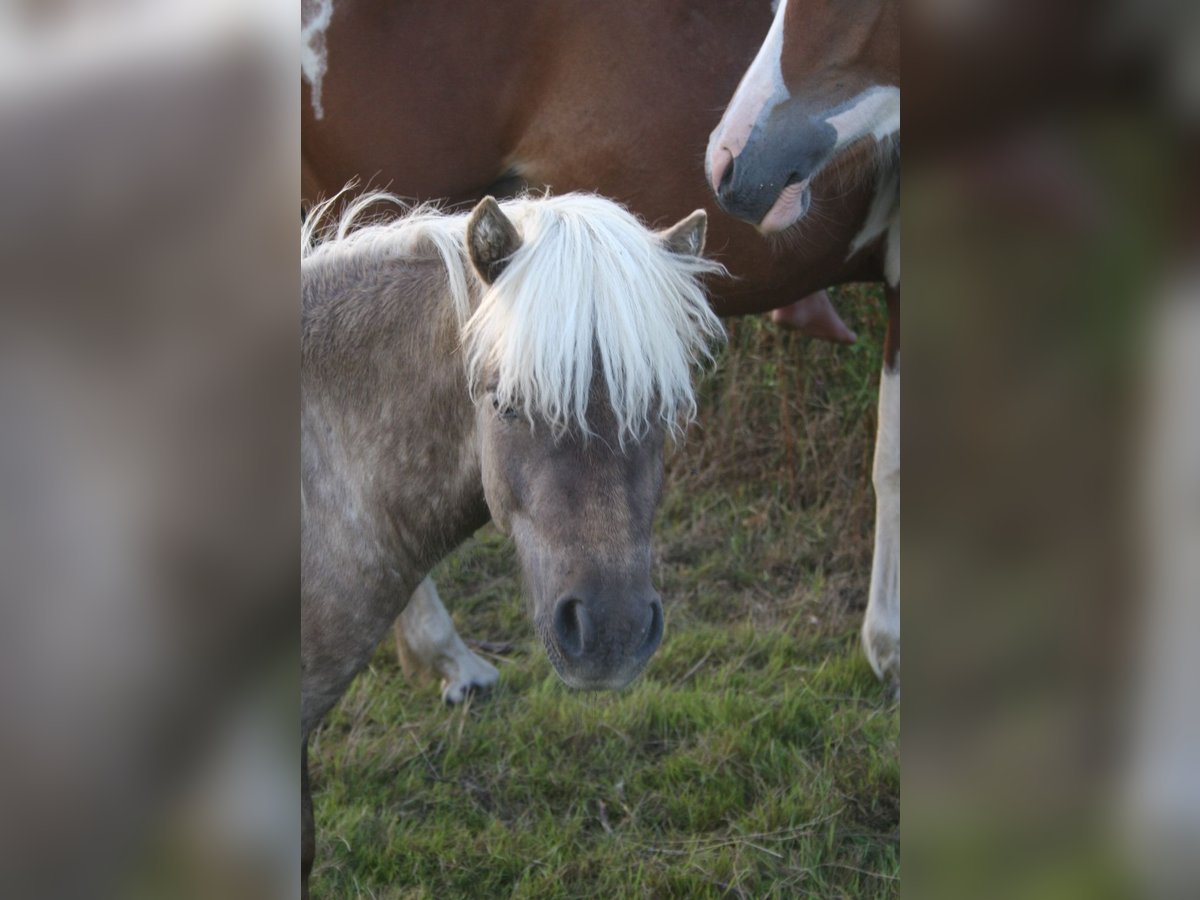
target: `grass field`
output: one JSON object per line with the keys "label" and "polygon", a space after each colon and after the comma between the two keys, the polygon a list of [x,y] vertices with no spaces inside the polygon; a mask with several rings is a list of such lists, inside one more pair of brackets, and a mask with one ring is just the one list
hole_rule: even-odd
{"label": "grass field", "polygon": [[408,683],[386,642],[315,737],[310,750],[318,845],[312,892],[321,897],[891,897],[899,890],[899,711],[860,654],[857,637],[869,577],[872,498],[869,480],[883,316],[874,292],[850,287],[834,299],[860,340],[853,348],[836,348],[779,332],[759,318],[732,322],[730,345],[703,383],[700,421],[668,458],[668,480],[657,524],[656,582],[665,603],[666,631],[661,648],[636,684],[617,694],[575,694],[559,682],[531,631],[510,544],[488,527],[435,571],[438,588],[464,637],[511,644],[511,650],[490,657],[502,671],[498,689],[455,710],[440,706],[437,685]]}

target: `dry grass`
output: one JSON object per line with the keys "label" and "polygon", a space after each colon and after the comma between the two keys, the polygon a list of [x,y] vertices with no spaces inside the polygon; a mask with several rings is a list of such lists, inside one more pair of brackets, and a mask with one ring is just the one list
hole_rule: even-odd
{"label": "dry grass", "polygon": [[844,316],[861,337],[854,347],[838,347],[783,332],[760,317],[729,321],[730,344],[714,372],[704,381],[701,416],[685,442],[668,460],[669,486],[661,518],[664,565],[678,560],[680,589],[687,591],[696,574],[683,568],[703,555],[724,552],[720,561],[731,595],[730,610],[751,612],[754,624],[768,628],[802,608],[838,630],[862,613],[868,584],[874,511],[870,474],[875,429],[880,345],[885,320],[874,292],[856,285],[835,295]]}

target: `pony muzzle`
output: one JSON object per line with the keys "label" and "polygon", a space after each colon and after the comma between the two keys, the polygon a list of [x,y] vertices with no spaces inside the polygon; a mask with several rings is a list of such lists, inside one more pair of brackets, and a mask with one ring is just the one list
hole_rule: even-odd
{"label": "pony muzzle", "polygon": [[652,590],[648,596],[618,600],[601,596],[588,596],[578,591],[569,591],[558,597],[549,613],[538,624],[538,630],[548,655],[558,674],[567,685],[581,689],[618,689],[627,685],[639,675],[661,642],[664,626],[662,602]]}

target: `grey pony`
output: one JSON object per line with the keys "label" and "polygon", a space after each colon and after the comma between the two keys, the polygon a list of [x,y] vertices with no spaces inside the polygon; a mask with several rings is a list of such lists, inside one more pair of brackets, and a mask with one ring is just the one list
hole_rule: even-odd
{"label": "grey pony", "polygon": [[[397,250],[379,241],[345,241],[345,226],[338,234],[346,252],[311,252],[302,261],[302,625],[302,820],[304,893],[315,850],[306,754],[309,735],[351,682],[433,566],[490,518],[515,541],[538,635],[562,680],[579,688],[620,688],[638,675],[660,642],[664,625],[661,601],[651,585],[651,524],[661,491],[663,449],[670,418],[645,414],[634,432],[610,395],[614,383],[595,346],[586,366],[586,420],[565,428],[531,404],[515,403],[486,362],[473,374],[464,355],[464,316],[474,313],[490,290],[530,252],[518,212],[563,198],[498,203],[486,197],[468,217],[445,217],[443,226]],[[698,210],[664,232],[645,234],[694,282],[721,267],[700,259],[707,220]],[[720,325],[703,304],[683,310],[680,328],[693,331],[683,352],[695,363],[721,334]],[[455,308],[455,280],[470,309]],[[632,303],[623,313],[636,317],[643,307]]]}

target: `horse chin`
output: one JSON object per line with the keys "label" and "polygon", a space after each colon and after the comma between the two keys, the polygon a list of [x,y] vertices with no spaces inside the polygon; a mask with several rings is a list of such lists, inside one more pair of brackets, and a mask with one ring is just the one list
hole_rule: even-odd
{"label": "horse chin", "polygon": [[556,667],[556,671],[563,683],[574,690],[587,691],[616,691],[624,688],[636,679],[640,671],[636,671],[626,676],[616,677],[610,677],[598,680],[594,679],[583,679],[561,670]]}
{"label": "horse chin", "polygon": [[584,691],[615,691],[626,687],[637,678],[645,667],[645,663],[626,665],[615,671],[595,672],[582,672],[574,670],[563,657],[555,644],[539,623],[537,629],[540,641],[556,673],[562,682],[572,689]]}
{"label": "horse chin", "polygon": [[565,670],[557,660],[551,657],[551,661],[561,681],[569,687],[575,690],[586,691],[614,691],[623,689],[635,680],[640,675],[642,667],[637,667],[630,671],[612,674],[601,677],[590,676],[584,677]]}
{"label": "horse chin", "polygon": [[802,181],[787,185],[757,227],[764,234],[777,233],[786,229],[800,220],[807,212],[811,203],[811,177]]}

